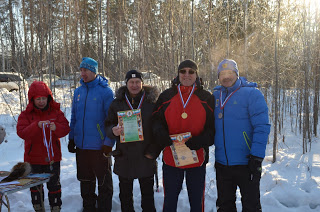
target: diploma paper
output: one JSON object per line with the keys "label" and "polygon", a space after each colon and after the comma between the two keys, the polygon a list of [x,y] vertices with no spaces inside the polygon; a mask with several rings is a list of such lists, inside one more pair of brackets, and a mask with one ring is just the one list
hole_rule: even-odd
{"label": "diploma paper", "polygon": [[133,109],[135,110],[120,111],[117,113],[119,126],[123,126],[123,130],[120,135],[120,142],[122,143],[138,141],[144,140],[143,135],[141,111],[140,109]]}
{"label": "diploma paper", "polygon": [[171,135],[170,136],[173,142],[173,145],[170,146],[172,151],[173,157],[175,164],[177,167],[184,166],[192,164],[199,162],[197,154],[195,150],[190,150],[185,144],[186,141],[190,138],[191,138],[191,134],[190,132],[186,132],[181,134]]}

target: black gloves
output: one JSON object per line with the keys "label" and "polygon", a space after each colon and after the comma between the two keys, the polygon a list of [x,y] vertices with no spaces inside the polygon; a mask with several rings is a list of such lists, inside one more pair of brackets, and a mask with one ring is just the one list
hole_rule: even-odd
{"label": "black gloves", "polygon": [[189,138],[185,143],[185,145],[191,150],[197,150],[201,148],[201,145],[199,145],[199,142],[193,137]]}
{"label": "black gloves", "polygon": [[146,148],[144,152],[144,156],[149,159],[153,160],[157,158],[160,154],[162,150],[160,146],[156,143],[153,143],[149,144]]}
{"label": "black gloves", "polygon": [[108,155],[115,157],[117,157],[122,156],[122,152],[121,151],[116,149],[117,150],[115,150],[109,153],[111,154]]}
{"label": "black gloves", "polygon": [[249,159],[248,166],[250,173],[250,180],[252,181],[253,179],[258,177],[260,180],[262,169],[262,164],[263,158],[258,157],[251,155],[249,155]]}
{"label": "black gloves", "polygon": [[68,147],[68,151],[71,153],[76,153],[76,147],[73,139],[69,139]]}
{"label": "black gloves", "polygon": [[110,152],[112,152],[112,147],[105,145],[102,146],[103,155],[106,157],[110,157]]}

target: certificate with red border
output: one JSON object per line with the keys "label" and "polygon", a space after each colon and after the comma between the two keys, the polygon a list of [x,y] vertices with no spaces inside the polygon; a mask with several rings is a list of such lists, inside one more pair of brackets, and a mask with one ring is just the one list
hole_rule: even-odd
{"label": "certificate with red border", "polygon": [[190,138],[191,138],[191,134],[190,132],[186,132],[186,133],[177,134],[173,135],[170,135],[172,142],[173,140],[173,145],[170,146],[175,164],[177,167],[184,166],[192,164],[197,163],[199,162],[197,154],[198,153],[194,150],[190,150],[185,144],[186,141]]}
{"label": "certificate with red border", "polygon": [[140,141],[144,140],[143,133],[142,123],[141,110],[139,109],[135,109],[133,110],[121,111],[117,112],[119,126],[123,126],[123,130],[120,134],[120,142],[123,143]]}

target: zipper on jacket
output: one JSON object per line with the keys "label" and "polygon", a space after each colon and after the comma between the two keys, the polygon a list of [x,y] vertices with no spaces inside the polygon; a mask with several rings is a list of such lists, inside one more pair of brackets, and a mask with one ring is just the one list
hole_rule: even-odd
{"label": "zipper on jacket", "polygon": [[[223,121],[222,119],[223,123],[223,136],[224,146],[225,154],[227,165],[228,167],[229,165],[226,149],[226,145],[225,134],[224,117],[224,107],[222,110],[222,115],[223,113],[222,117]],[[227,90],[226,95],[224,100],[227,98],[228,94],[228,89],[225,90]]]}
{"label": "zipper on jacket", "polygon": [[84,130],[85,132],[84,127],[84,123],[86,111],[86,105],[88,93],[89,88],[88,88],[87,84],[85,84],[87,89],[87,92],[84,105],[84,111],[83,122],[82,133],[83,131],[82,144],[82,148],[83,150],[84,142]]}
{"label": "zipper on jacket", "polygon": [[61,150],[61,148],[59,144],[59,140],[56,140],[56,144],[58,149]]}
{"label": "zipper on jacket", "polygon": [[28,155],[30,155],[33,145],[32,143],[28,152]]}

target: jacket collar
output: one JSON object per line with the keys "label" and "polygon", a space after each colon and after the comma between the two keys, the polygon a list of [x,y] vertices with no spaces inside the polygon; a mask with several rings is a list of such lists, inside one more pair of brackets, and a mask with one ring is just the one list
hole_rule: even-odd
{"label": "jacket collar", "polygon": [[[152,103],[155,103],[158,98],[158,97],[160,93],[157,87],[148,85],[143,85],[143,90],[144,90],[146,95],[145,97],[145,101]],[[128,93],[126,86],[121,86],[116,92],[116,99],[124,100],[125,99],[124,95],[127,91]],[[138,95],[139,101],[142,94],[142,92],[140,96],[140,94]],[[127,92],[127,96],[129,97],[129,95]]]}
{"label": "jacket collar", "polygon": [[245,77],[239,77],[236,82],[232,87],[228,88],[226,88],[220,85],[216,86],[213,90],[215,91],[216,90],[220,91],[220,90],[222,91],[226,91],[226,89],[229,93],[230,91],[232,92],[240,86],[241,87],[257,87],[257,83],[253,82],[249,82]]}
{"label": "jacket collar", "polygon": [[88,82],[84,82],[82,78],[80,81],[81,85],[83,85],[89,87],[95,87],[98,83],[99,79],[98,81],[98,76],[96,76],[96,78],[92,81]]}
{"label": "jacket collar", "polygon": [[228,91],[226,92],[230,93],[234,91],[240,87],[241,85],[241,80],[238,78],[235,83],[232,87],[227,87],[221,86],[221,91],[223,92]]}
{"label": "jacket collar", "polygon": [[132,105],[132,102],[134,102],[134,104],[133,106],[137,106],[137,105],[140,101],[144,91],[143,87],[142,89],[135,97],[131,97],[129,92],[128,89],[126,89],[125,94],[127,95],[128,99]]}
{"label": "jacket collar", "polygon": [[85,83],[82,78],[80,81],[81,85],[85,86],[86,87],[91,88],[97,86],[99,84],[104,87],[107,87],[108,85],[108,80],[105,78],[99,75],[97,75],[95,79],[93,81]]}

